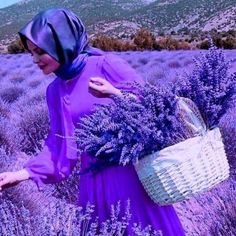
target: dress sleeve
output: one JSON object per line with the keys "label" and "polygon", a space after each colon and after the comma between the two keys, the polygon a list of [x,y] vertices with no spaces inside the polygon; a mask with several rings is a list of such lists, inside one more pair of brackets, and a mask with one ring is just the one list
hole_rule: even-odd
{"label": "dress sleeve", "polygon": [[41,189],[42,184],[55,183],[59,182],[69,175],[72,171],[77,161],[77,148],[75,139],[72,138],[74,135],[75,130],[69,110],[68,103],[65,102],[65,97],[60,95],[59,86],[55,79],[47,88],[46,96],[49,113],[50,123],[50,130],[45,142],[43,149],[39,154],[33,157],[24,165],[24,169],[28,171],[31,179],[36,183],[39,189]]}
{"label": "dress sleeve", "polygon": [[102,65],[102,72],[106,79],[107,80],[117,88],[121,90],[126,91],[133,93],[137,93],[136,92],[132,86],[133,81],[134,82],[138,82],[138,83],[143,85],[144,81],[139,73],[134,69],[123,59],[115,55],[111,54],[107,54],[104,58]]}

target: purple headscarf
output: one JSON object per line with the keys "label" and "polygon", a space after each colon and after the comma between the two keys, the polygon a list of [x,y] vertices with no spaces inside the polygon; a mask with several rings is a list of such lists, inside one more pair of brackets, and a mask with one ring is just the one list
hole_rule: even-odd
{"label": "purple headscarf", "polygon": [[57,76],[64,80],[68,80],[71,79],[80,73],[86,64],[88,56],[95,55],[101,55],[104,53],[102,51],[96,48],[90,47],[88,44],[89,42],[87,33],[83,24],[79,18],[75,14],[69,10],[63,9],[48,9],[50,10],[43,11],[38,14],[27,24],[22,28],[19,32],[20,37],[25,48],[27,49],[26,39],[28,39],[34,43],[37,46],[42,49],[60,63],[61,65],[55,73]]}

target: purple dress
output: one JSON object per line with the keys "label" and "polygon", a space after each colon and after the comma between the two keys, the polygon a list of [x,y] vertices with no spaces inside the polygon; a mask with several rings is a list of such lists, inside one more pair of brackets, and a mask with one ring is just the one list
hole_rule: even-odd
{"label": "purple dress", "polygon": [[[88,92],[88,82],[90,77],[98,76],[106,79],[116,87],[125,90],[129,90],[126,84],[127,80],[132,81],[141,81],[140,76],[123,60],[111,54],[107,54],[103,56],[90,56],[85,67],[80,75],[72,79],[67,81],[57,78],[48,86],[46,95],[50,118],[50,132],[45,142],[45,145],[41,153],[28,161],[24,167],[30,174],[30,178],[36,182],[39,187],[43,184],[48,183],[55,183],[60,181],[70,174],[78,159],[77,155],[75,139],[65,138],[61,138],[60,136],[70,137],[74,135],[74,129],[82,116],[90,113],[95,104],[101,103],[104,104],[111,102],[111,98],[96,98]],[[129,198],[130,201],[130,211],[132,215],[130,223],[127,230],[127,235],[132,235],[132,231],[131,227],[134,222],[141,223],[143,227],[150,225],[156,230],[161,230],[164,236],[181,236],[185,234],[173,206],[160,206],[154,203],[148,196],[140,182],[132,164],[125,166],[116,165],[107,167],[95,175],[88,173],[81,175],[79,184],[80,190],[78,204],[84,208],[88,201],[97,207],[95,213],[99,216],[99,220],[103,221],[109,218],[111,204],[115,204],[120,200],[121,208],[123,212]],[[91,159],[86,153],[81,156],[81,171],[89,166]]]}

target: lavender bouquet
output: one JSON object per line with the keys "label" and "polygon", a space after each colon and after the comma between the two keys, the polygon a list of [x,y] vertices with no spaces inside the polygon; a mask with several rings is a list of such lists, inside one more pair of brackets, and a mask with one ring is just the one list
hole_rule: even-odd
{"label": "lavender bouquet", "polygon": [[147,155],[190,138],[199,134],[198,130],[195,134],[186,124],[187,117],[179,113],[177,98],[178,96],[190,99],[192,108],[196,111],[198,119],[202,125],[200,125],[200,133],[207,129],[211,129],[217,126],[221,117],[225,112],[229,102],[234,98],[235,90],[236,74],[229,75],[228,71],[229,67],[229,62],[227,62],[222,51],[212,46],[209,51],[196,62],[196,68],[191,75],[181,80],[170,88],[161,87],[157,87],[147,83],[144,85],[135,84],[134,88],[138,95],[138,99],[129,96],[119,97],[114,97],[114,102],[108,106],[98,106],[92,115],[83,118],[77,131],[77,140],[79,149],[101,159],[107,160],[125,165],[130,162],[135,163],[141,158]]}
{"label": "lavender bouquet", "polygon": [[202,56],[195,60],[195,67],[194,71],[190,74],[180,79],[176,84],[174,88],[174,93],[180,96],[188,98],[195,102],[195,103],[199,109],[208,129],[211,129],[217,126],[221,118],[229,107],[235,96],[236,74],[229,74],[230,61],[227,61],[224,54],[222,50],[218,49],[212,44],[209,50],[206,54]]}
{"label": "lavender bouquet", "polygon": [[76,134],[78,147],[81,152],[86,152],[100,159],[121,164],[135,163],[141,158],[147,155],[184,140],[191,136],[187,129],[184,128],[181,120],[177,114],[176,104],[177,100],[175,95],[171,91],[161,87],[156,87],[148,83],[142,86],[138,84],[133,85],[138,95],[138,99],[127,95],[120,97],[113,97],[114,102],[108,105],[99,105],[91,115],[82,118],[79,126],[76,130]]}

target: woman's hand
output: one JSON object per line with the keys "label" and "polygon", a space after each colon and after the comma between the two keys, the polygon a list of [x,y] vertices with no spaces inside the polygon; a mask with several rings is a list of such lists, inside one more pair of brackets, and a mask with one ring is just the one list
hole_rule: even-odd
{"label": "woman's hand", "polygon": [[89,92],[93,95],[97,97],[102,98],[108,97],[111,95],[115,95],[122,96],[122,94],[120,90],[114,87],[111,83],[104,79],[99,77],[91,77],[89,83]]}
{"label": "woman's hand", "polygon": [[10,187],[15,185],[22,181],[29,179],[29,173],[25,169],[21,169],[23,170],[12,172],[6,172],[0,173],[0,191],[4,188]]}

